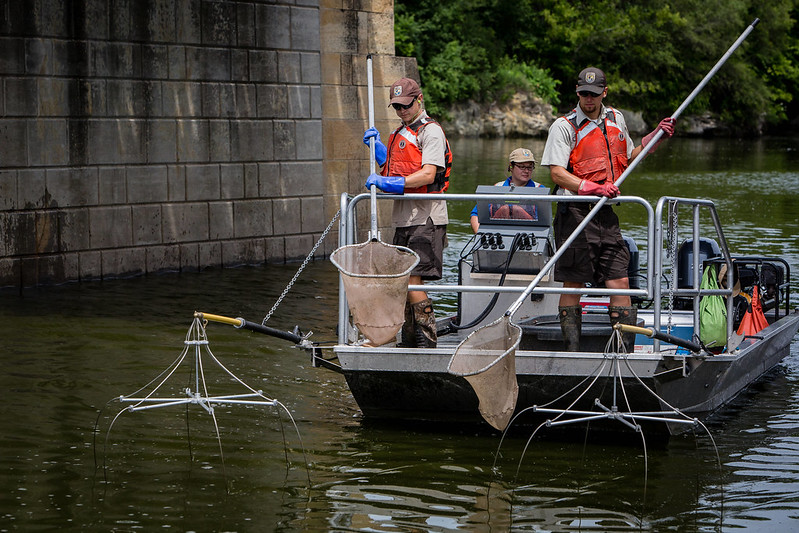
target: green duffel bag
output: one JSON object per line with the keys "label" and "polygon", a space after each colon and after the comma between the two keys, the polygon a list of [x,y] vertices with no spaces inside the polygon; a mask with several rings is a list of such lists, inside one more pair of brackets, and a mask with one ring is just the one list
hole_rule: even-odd
{"label": "green duffel bag", "polygon": [[[711,352],[718,353],[722,352],[727,342],[727,308],[723,297],[719,295],[706,295],[701,297],[699,304],[700,330],[700,340]],[[716,264],[709,264],[704,270],[700,289],[705,290],[712,290],[719,289]]]}

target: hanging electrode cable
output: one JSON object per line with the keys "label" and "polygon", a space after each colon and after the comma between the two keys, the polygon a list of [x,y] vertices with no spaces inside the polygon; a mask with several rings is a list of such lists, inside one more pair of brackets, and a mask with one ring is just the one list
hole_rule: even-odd
{"label": "hanging electrode cable", "polygon": [[295,274],[264,318],[261,324],[265,325],[292,287],[301,273],[313,257],[316,251],[330,231],[340,214],[340,209],[333,217],[328,225]]}

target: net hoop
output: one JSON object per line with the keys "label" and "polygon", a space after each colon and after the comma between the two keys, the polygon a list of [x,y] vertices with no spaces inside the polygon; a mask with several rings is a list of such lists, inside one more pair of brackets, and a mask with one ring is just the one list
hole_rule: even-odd
{"label": "net hoop", "polygon": [[492,323],[470,333],[458,347],[449,362],[447,370],[451,374],[462,377],[468,381],[474,391],[479,403],[478,409],[486,422],[496,429],[502,431],[507,427],[515,410],[518,394],[518,386],[515,361],[515,353],[520,343],[522,331],[519,326],[510,322],[510,316],[504,315]]}
{"label": "net hoop", "polygon": [[[521,341],[522,331],[518,325],[511,323],[509,316],[504,315],[495,321],[472,332],[466,337],[456,349],[447,366],[447,372],[457,376],[465,377],[482,373],[490,369],[506,356],[511,355],[515,357],[515,353]],[[465,369],[466,364],[464,358],[474,356],[474,354],[468,354],[468,350],[478,350],[482,349],[473,347],[477,334],[496,333],[492,330],[506,328],[505,340],[502,353],[496,356],[487,365],[474,369]],[[492,338],[481,343],[481,345],[493,343],[496,339]]]}
{"label": "net hoop", "polygon": [[[406,247],[391,245],[385,243],[381,241],[373,240],[362,243],[342,246],[335,250],[330,257],[331,262],[337,267],[340,272],[348,276],[358,278],[395,278],[405,276],[409,276],[420,260],[418,255],[412,250]],[[371,271],[363,271],[359,272],[352,269],[352,266],[357,265],[362,266],[362,263],[351,263],[348,256],[353,254],[350,252],[361,252],[367,247],[374,247],[379,244],[386,252],[397,251],[409,256],[403,266],[403,270],[399,272],[383,274]]]}
{"label": "net hoop", "polygon": [[372,345],[379,346],[395,340],[396,336],[404,322],[409,280],[411,272],[419,262],[419,256],[408,248],[386,244],[376,239],[364,243],[344,246],[334,251],[330,258],[331,262],[339,269],[353,323]]}

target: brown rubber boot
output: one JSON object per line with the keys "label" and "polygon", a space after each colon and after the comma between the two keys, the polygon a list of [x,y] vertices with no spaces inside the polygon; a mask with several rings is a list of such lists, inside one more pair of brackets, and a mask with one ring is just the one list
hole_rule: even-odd
{"label": "brown rubber boot", "polygon": [[566,351],[574,352],[579,351],[580,340],[582,319],[582,308],[579,304],[574,306],[558,306],[559,319],[564,342],[564,346]]}
{"label": "brown rubber boot", "polygon": [[[611,326],[615,325],[617,323],[637,326],[637,308],[624,306],[609,306],[608,310]],[[622,339],[626,353],[633,353],[635,346],[635,333],[622,332]]]}
{"label": "brown rubber boot", "polygon": [[437,334],[435,317],[431,300],[428,298],[412,305],[415,325],[416,347],[433,348],[437,347]]}
{"label": "brown rubber boot", "polygon": [[402,326],[399,347],[409,348],[413,348],[417,346],[417,343],[415,333],[415,325],[413,309],[409,301],[406,300],[404,312],[404,322]]}

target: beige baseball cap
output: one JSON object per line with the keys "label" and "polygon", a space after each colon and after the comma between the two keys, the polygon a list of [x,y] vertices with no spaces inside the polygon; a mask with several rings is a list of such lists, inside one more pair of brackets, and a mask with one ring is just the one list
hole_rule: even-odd
{"label": "beige baseball cap", "polygon": [[532,162],[533,164],[537,163],[531,150],[524,148],[517,148],[512,151],[509,156],[509,163],[513,163]]}

